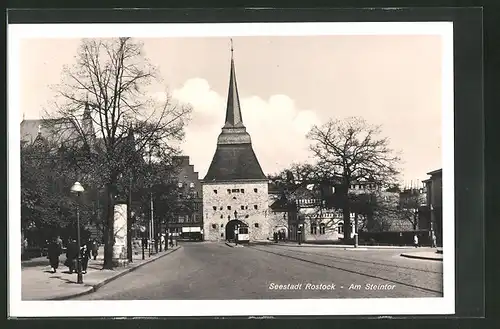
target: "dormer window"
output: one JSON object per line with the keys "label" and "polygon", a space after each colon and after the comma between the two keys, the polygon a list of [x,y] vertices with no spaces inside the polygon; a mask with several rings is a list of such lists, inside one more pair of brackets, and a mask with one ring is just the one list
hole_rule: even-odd
{"label": "dormer window", "polygon": [[231,194],[231,189],[227,189],[227,193],[230,194]]}
{"label": "dormer window", "polygon": [[218,193],[216,189],[213,190],[214,194],[217,194]]}
{"label": "dormer window", "polygon": [[214,211],[218,209],[217,208],[216,206],[213,206],[213,209]]}
{"label": "dormer window", "polygon": [[240,193],[244,193],[244,189],[239,190],[242,192]]}
{"label": "dormer window", "polygon": [[257,210],[258,209],[258,205],[254,205],[254,209]]}
{"label": "dormer window", "polygon": [[231,206],[227,206],[227,209],[230,210],[231,210]]}
{"label": "dormer window", "polygon": [[254,192],[257,193],[258,189],[256,188],[254,188]]}
{"label": "dormer window", "polygon": [[246,207],[242,205],[241,208],[241,210],[244,210],[245,208]]}

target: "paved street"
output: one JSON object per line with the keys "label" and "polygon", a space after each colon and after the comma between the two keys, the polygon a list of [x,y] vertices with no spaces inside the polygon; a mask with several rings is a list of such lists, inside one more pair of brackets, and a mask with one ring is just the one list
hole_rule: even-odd
{"label": "paved street", "polygon": [[331,248],[298,248],[290,246],[261,245],[238,248],[233,248],[221,243],[206,243],[183,243],[181,249],[169,256],[158,260],[120,278],[104,286],[94,293],[77,298],[79,300],[103,299],[116,300],[219,299],[329,298],[404,297],[442,297],[442,262],[411,259],[400,257],[401,250],[347,250]]}

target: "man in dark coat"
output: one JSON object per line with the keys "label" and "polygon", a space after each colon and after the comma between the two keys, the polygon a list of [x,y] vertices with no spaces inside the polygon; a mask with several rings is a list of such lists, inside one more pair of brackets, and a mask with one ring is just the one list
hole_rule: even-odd
{"label": "man in dark coat", "polygon": [[52,272],[55,273],[58,267],[59,263],[59,257],[62,251],[62,250],[59,243],[58,243],[57,239],[55,239],[49,243],[48,248],[48,257],[50,265],[52,269]]}
{"label": "man in dark coat", "polygon": [[82,271],[85,275],[87,271],[88,262],[90,257],[90,249],[89,247],[90,243],[85,243],[81,246],[80,251],[81,263],[82,267]]}
{"label": "man in dark coat", "polygon": [[91,250],[93,259],[96,260],[96,258],[98,255],[99,244],[97,243],[96,239],[93,239],[91,246]]}
{"label": "man in dark coat", "polygon": [[67,247],[66,257],[67,257],[65,264],[69,268],[69,272],[73,274],[73,271],[77,270],[76,266],[79,249],[77,243],[75,239],[72,239],[69,243]]}

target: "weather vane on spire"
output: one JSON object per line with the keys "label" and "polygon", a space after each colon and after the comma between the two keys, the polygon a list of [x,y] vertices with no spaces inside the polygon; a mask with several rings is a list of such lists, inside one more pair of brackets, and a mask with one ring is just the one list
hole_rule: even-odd
{"label": "weather vane on spire", "polygon": [[234,39],[230,38],[231,48],[231,56],[233,56],[233,50],[234,52],[233,45],[233,40]]}

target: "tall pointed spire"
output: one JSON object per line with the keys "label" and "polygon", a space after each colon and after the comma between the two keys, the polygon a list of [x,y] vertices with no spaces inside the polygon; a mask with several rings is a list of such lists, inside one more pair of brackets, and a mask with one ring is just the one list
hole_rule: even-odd
{"label": "tall pointed spire", "polygon": [[228,97],[226,111],[226,118],[224,128],[238,127],[244,127],[242,118],[240,105],[238,92],[236,78],[234,60],[234,51],[232,39],[231,40],[231,58],[230,75],[229,84]]}
{"label": "tall pointed spire", "polygon": [[242,118],[237,86],[234,61],[232,39],[231,42],[231,60],[228,96],[226,111],[226,120],[221,132],[218,137],[217,142],[217,147],[211,164],[203,181],[228,181],[251,180],[267,181],[267,178],[263,172],[252,147],[251,137],[246,130]]}

